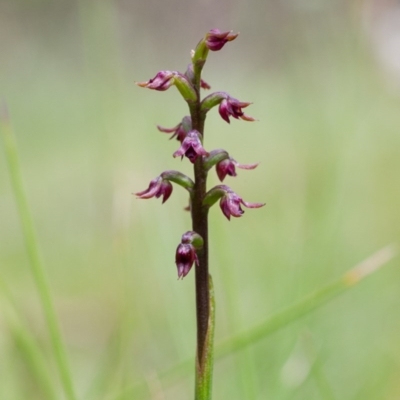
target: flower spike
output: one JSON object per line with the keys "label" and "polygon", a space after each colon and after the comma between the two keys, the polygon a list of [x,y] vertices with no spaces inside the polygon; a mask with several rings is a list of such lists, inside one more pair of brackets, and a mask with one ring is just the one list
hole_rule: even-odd
{"label": "flower spike", "polygon": [[203,147],[200,139],[201,135],[197,130],[192,130],[188,132],[179,149],[173,153],[173,157],[181,156],[185,156],[189,159],[191,163],[195,163],[195,162],[199,156],[208,156],[209,154]]}

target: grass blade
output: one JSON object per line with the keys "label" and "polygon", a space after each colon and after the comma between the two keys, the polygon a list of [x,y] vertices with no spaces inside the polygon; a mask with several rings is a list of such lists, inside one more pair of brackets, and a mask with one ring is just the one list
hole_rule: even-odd
{"label": "grass blade", "polygon": [[0,106],[0,129],[2,133],[12,186],[19,215],[23,234],[33,276],[49,332],[50,339],[59,373],[62,384],[68,400],[76,400],[74,389],[61,333],[55,311],[49,285],[47,279],[40,257],[34,226],[30,213],[28,202],[25,194],[21,170],[15,138],[11,125],[5,103]]}
{"label": "grass blade", "polygon": [[[391,260],[397,255],[397,249],[392,245],[388,245],[371,256],[347,272],[338,279],[282,310],[277,312],[263,323],[241,334],[236,335],[215,346],[215,358],[220,359],[249,346],[295,321],[322,306],[340,294],[350,289],[383,266]],[[159,379],[163,381],[165,386],[170,385],[180,380],[184,376],[192,372],[191,364],[192,360],[187,360],[159,374]],[[143,395],[147,390],[147,385],[144,381],[126,389],[126,390],[114,399],[121,400],[135,396]]]}
{"label": "grass blade", "polygon": [[46,399],[56,400],[57,397],[52,376],[50,372],[43,353],[34,337],[30,334],[30,330],[24,321],[19,321],[24,314],[19,308],[12,294],[3,279],[0,276],[0,289],[6,302],[2,302],[5,319],[10,330],[11,335],[16,345],[19,349],[31,373],[41,390]]}

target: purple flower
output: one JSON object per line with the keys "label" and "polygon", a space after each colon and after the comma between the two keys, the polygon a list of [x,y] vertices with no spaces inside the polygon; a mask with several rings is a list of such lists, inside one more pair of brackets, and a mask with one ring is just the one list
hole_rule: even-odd
{"label": "purple flower", "polygon": [[222,32],[218,29],[211,29],[206,35],[205,39],[205,43],[208,49],[212,51],[217,51],[221,49],[228,41],[231,41],[235,39],[238,35],[239,34],[233,34],[232,31]]}
{"label": "purple flower", "polygon": [[236,176],[236,167],[241,169],[245,169],[250,170],[255,169],[258,165],[258,163],[250,164],[240,164],[235,160],[232,158],[228,158],[223,160],[216,164],[216,171],[219,178],[221,182],[224,180],[227,175],[232,176]]}
{"label": "purple flower", "polygon": [[193,245],[189,243],[182,243],[178,245],[176,251],[176,255],[175,260],[178,271],[178,280],[179,278],[183,279],[189,272],[194,262],[199,265],[198,258],[195,249]]}
{"label": "purple flower", "polygon": [[163,203],[168,200],[173,190],[173,185],[167,180],[165,180],[160,176],[151,181],[148,188],[143,191],[135,193],[136,197],[142,199],[148,199],[154,197],[158,198],[163,196]]}
{"label": "purple flower", "polygon": [[136,82],[137,85],[141,87],[152,89],[160,91],[164,91],[168,89],[173,83],[174,85],[174,81],[173,79],[176,73],[171,71],[161,71],[156,74],[156,76],[148,81],[144,82]]}
{"label": "purple flower", "polygon": [[170,138],[171,139],[175,137],[181,143],[182,143],[187,133],[191,128],[191,120],[190,116],[187,116],[183,118],[183,119],[178,125],[172,128],[165,128],[158,125],[157,127],[159,131],[166,133],[173,133]]}
{"label": "purple flower", "polygon": [[243,113],[242,109],[252,104],[248,102],[242,102],[232,97],[228,96],[224,99],[223,99],[219,105],[219,111],[220,115],[226,122],[230,123],[229,117],[231,116],[237,119],[241,118],[240,119],[248,121],[255,121],[255,119]]}
{"label": "purple flower", "polygon": [[239,196],[228,187],[223,185],[220,186],[225,190],[225,195],[222,196],[220,202],[220,207],[223,213],[229,221],[231,216],[236,217],[240,217],[244,212],[241,207],[241,204],[248,208],[258,208],[263,207],[266,203],[254,203],[246,202]]}
{"label": "purple flower", "polygon": [[180,148],[174,152],[173,157],[182,156],[183,158],[184,154],[193,164],[199,156],[206,156],[210,154],[203,148],[200,138],[200,133],[195,130],[190,130],[187,134],[182,143]]}

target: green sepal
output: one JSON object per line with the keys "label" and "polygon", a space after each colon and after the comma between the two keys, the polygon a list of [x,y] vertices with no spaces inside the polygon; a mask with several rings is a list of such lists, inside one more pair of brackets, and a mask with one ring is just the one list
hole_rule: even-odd
{"label": "green sepal", "polygon": [[182,239],[181,242],[184,243],[192,244],[195,249],[198,250],[202,249],[204,243],[203,239],[199,234],[194,231],[189,231],[182,235]]}
{"label": "green sepal", "polygon": [[175,73],[173,80],[174,80],[174,84],[184,99],[189,103],[193,103],[197,101],[198,97],[198,96],[195,90],[192,85],[187,78],[179,73],[177,73],[176,75]]}
{"label": "green sepal", "polygon": [[192,57],[193,72],[192,81],[196,88],[199,89],[200,85],[201,77],[201,73],[206,61],[209,51],[208,47],[206,46],[205,37],[197,44],[195,51],[194,49]]}
{"label": "green sepal", "polygon": [[189,177],[182,173],[178,171],[173,170],[169,170],[164,172],[160,175],[162,179],[170,181],[175,183],[181,186],[186,189],[190,192],[193,188],[194,186],[194,182]]}
{"label": "green sepal", "polygon": [[203,165],[206,171],[208,171],[214,166],[220,162],[224,160],[229,158],[229,155],[225,150],[221,149],[217,149],[211,151],[208,156],[204,158]]}
{"label": "green sepal", "polygon": [[213,205],[227,193],[227,186],[223,185],[218,185],[208,191],[205,195],[203,201],[203,205],[210,207]]}
{"label": "green sepal", "polygon": [[192,57],[192,61],[195,73],[196,73],[196,67],[202,69],[206,61],[209,51],[208,47],[206,45],[205,38],[203,38],[197,45]]}
{"label": "green sepal", "polygon": [[201,103],[201,110],[205,113],[207,112],[214,107],[220,104],[222,100],[226,99],[227,97],[227,93],[223,92],[214,92],[204,98]]}

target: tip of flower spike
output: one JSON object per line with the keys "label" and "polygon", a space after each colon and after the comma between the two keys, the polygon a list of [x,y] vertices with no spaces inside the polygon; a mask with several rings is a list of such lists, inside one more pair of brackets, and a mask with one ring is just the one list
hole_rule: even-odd
{"label": "tip of flower spike", "polygon": [[211,29],[206,35],[205,39],[205,43],[208,49],[212,51],[216,51],[221,50],[224,45],[228,42],[233,40],[236,39],[239,34],[239,33],[235,34],[231,31],[222,32],[218,29]]}

